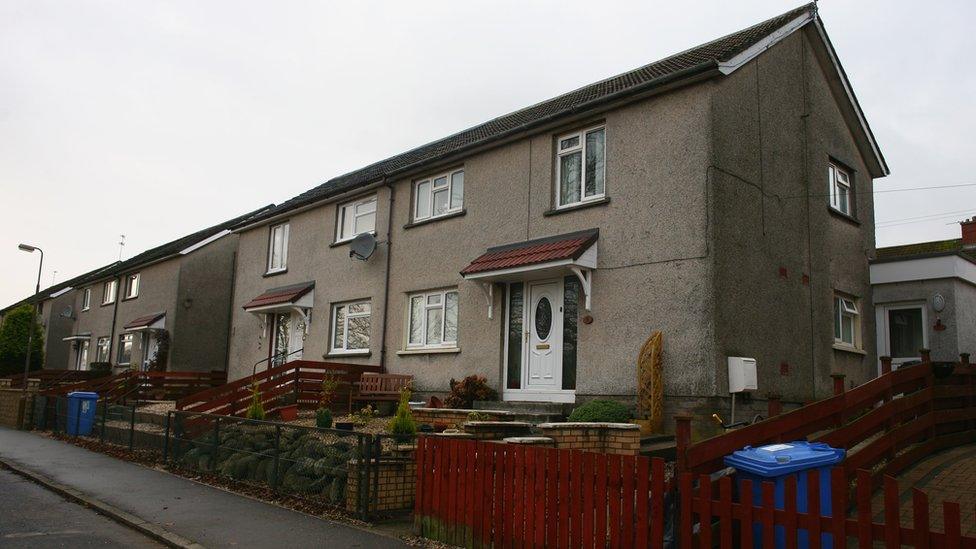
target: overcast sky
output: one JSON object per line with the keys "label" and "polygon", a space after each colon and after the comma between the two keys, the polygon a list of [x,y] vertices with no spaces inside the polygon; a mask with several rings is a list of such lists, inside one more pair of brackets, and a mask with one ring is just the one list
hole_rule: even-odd
{"label": "overcast sky", "polygon": [[[23,240],[46,250],[42,287],[116,260],[120,233],[126,235],[125,257],[264,205],[281,202],[330,178],[494,117],[624,71],[750,25],[800,5],[794,0],[587,2],[429,2],[80,1],[0,0],[0,307],[32,293],[38,260],[16,249]],[[823,0],[820,13],[893,172],[876,186],[881,191],[931,186],[976,184],[976,157],[972,145],[976,86],[970,53],[976,49],[971,23],[976,3],[961,1]],[[956,221],[976,212],[976,186],[937,190],[877,193],[878,246],[959,236]]]}

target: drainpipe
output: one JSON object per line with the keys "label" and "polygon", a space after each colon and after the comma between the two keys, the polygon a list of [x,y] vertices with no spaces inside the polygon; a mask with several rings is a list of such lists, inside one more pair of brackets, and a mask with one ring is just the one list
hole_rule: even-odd
{"label": "drainpipe", "polygon": [[382,183],[388,190],[389,194],[387,228],[386,236],[387,250],[387,256],[385,270],[384,290],[382,319],[381,323],[380,362],[379,366],[385,370],[387,352],[386,339],[389,304],[389,293],[392,253],[392,233],[394,202],[394,189],[385,176]]}
{"label": "drainpipe", "polygon": [[117,282],[115,299],[113,303],[113,313],[109,345],[109,352],[108,361],[111,365],[113,356],[116,326],[117,326],[117,321],[118,305],[121,300],[122,282],[124,278],[121,276],[115,280]]}

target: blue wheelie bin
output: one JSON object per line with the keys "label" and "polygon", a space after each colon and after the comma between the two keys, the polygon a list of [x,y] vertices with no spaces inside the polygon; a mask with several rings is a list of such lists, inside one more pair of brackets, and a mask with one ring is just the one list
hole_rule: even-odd
{"label": "blue wheelie bin", "polygon": [[[785,482],[788,477],[795,476],[797,482],[796,507],[799,512],[807,512],[808,490],[818,488],[820,495],[821,515],[831,516],[831,493],[830,472],[833,466],[845,458],[845,450],[831,447],[824,443],[810,443],[803,441],[774,444],[754,448],[748,446],[724,458],[725,464],[735,468],[741,499],[752,497],[754,505],[762,505],[762,482],[774,483],[775,505],[777,509],[785,509]],[[785,547],[785,534],[783,526],[775,526],[775,542],[777,548]],[[799,529],[797,539],[798,545],[801,549],[809,547],[809,533],[804,529]],[[806,471],[819,470],[819,487],[808,486]],[[825,532],[821,537],[821,546],[828,549],[833,548],[833,536]],[[754,526],[754,547],[761,547],[761,526],[757,522]],[[752,495],[742,492],[742,480],[752,480]]]}
{"label": "blue wheelie bin", "polygon": [[68,434],[74,436],[80,435],[85,437],[91,433],[94,423],[96,410],[97,406],[98,394],[93,392],[73,392],[68,394],[68,410],[65,427]]}

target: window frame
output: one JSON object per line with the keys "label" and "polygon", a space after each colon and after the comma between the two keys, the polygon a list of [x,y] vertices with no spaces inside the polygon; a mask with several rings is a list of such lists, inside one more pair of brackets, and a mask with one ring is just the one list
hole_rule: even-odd
{"label": "window frame", "polygon": [[[863,341],[861,334],[862,313],[858,303],[860,300],[853,296],[839,293],[835,293],[833,297],[833,318],[834,325],[833,344],[839,347],[860,350],[862,349]],[[844,340],[844,331],[843,322],[844,318],[851,318],[851,342]]]}
{"label": "window frame", "polygon": [[[141,277],[140,273],[135,273],[126,274],[123,300],[135,299],[139,296]],[[132,292],[134,287],[134,293]],[[133,280],[135,281],[133,285]]]}
{"label": "window frame", "polygon": [[[378,210],[378,195],[374,193],[369,195],[340,204],[336,208],[336,219],[334,244],[338,244],[352,241],[357,235],[367,233],[376,235],[376,221]],[[369,216],[367,215],[373,215],[373,227],[368,230],[356,232],[356,225],[359,217]],[[344,232],[345,227],[346,209],[350,207],[354,208],[352,219],[353,225],[352,230],[353,234],[346,236]],[[373,206],[372,212],[358,213],[355,210],[358,206],[367,204],[372,202]]]}
{"label": "window frame", "polygon": [[[271,225],[270,224],[268,238],[268,248],[266,260],[266,274],[273,274],[287,271],[287,267],[290,227],[290,222],[286,221]],[[282,244],[280,252],[280,266],[276,267],[273,266],[275,247],[275,233],[277,229],[282,229]]]}
{"label": "window frame", "polygon": [[[460,328],[459,324],[460,314],[460,293],[458,287],[452,287],[436,290],[431,290],[408,293],[406,303],[406,329],[404,349],[409,351],[418,350],[458,349]],[[419,343],[412,343],[410,337],[411,333],[412,309],[413,300],[419,298],[423,299],[422,332],[423,341]],[[458,334],[454,340],[446,341],[447,312],[446,314],[447,294],[455,294],[457,314],[455,324]],[[440,343],[429,344],[427,327],[428,317],[428,310],[441,309],[441,326]],[[440,296],[440,305],[430,305],[429,300],[431,296]]]}
{"label": "window frame", "polygon": [[[461,212],[464,208],[464,185],[465,169],[461,167],[432,175],[414,181],[413,188],[413,196],[411,218],[413,222],[427,221],[449,216]],[[448,207],[443,213],[434,214],[434,182],[442,178],[446,179],[446,186],[443,190],[447,192],[448,200]],[[420,197],[420,187],[424,184],[430,184],[427,193],[427,214],[423,216],[419,215]],[[454,177],[457,173],[461,175],[460,185],[461,189],[460,204],[456,207],[452,205],[455,182]]]}
{"label": "window frame", "polygon": [[[103,306],[112,304],[116,301],[117,297],[118,289],[118,279],[113,279],[103,283],[103,296],[101,305]],[[105,290],[110,287],[112,289],[110,299],[108,296],[108,292]]]}
{"label": "window frame", "polygon": [[[101,336],[96,339],[96,347],[95,352],[96,362],[111,362],[111,336]],[[104,360],[97,360],[102,358],[101,351],[103,347],[105,353]]]}
{"label": "window frame", "polygon": [[[119,335],[119,345],[116,354],[117,354],[116,359],[117,365],[122,366],[127,366],[131,365],[134,345],[134,334],[131,332],[127,332]],[[125,348],[125,343],[127,339],[129,344],[128,361],[122,363],[122,353]]]}
{"label": "window frame", "polygon": [[[372,322],[372,306],[371,299],[361,299],[357,300],[333,303],[331,309],[330,327],[329,336],[329,354],[344,355],[362,355],[370,353],[372,342],[373,323]],[[367,346],[364,348],[348,349],[349,322],[350,318],[361,318],[366,317],[370,319],[370,331],[367,338]],[[335,338],[337,326],[336,316],[338,311],[342,306],[346,308],[343,324],[343,347],[335,347]],[[366,304],[369,308],[368,312],[364,313],[350,313],[348,308],[352,305]]]}
{"label": "window frame", "polygon": [[[554,161],[555,165],[554,194],[555,198],[554,210],[573,208],[589,203],[604,200],[607,195],[606,185],[607,131],[605,123],[600,123],[571,132],[557,135],[555,142]],[[604,134],[603,155],[603,192],[586,197],[586,135],[599,130],[603,130]],[[580,162],[579,200],[562,203],[561,168],[561,157],[580,152]],[[580,142],[576,145],[562,150],[561,146],[562,142],[577,136]]]}
{"label": "window frame", "polygon": [[[853,171],[841,164],[831,159],[828,164],[828,204],[831,209],[843,215],[853,218],[855,214],[854,201],[854,180]],[[847,211],[841,208],[840,194],[839,190],[840,186],[846,188],[847,204]],[[846,183],[840,181],[839,173],[843,175],[846,179]]]}
{"label": "window frame", "polygon": [[83,313],[84,312],[90,310],[91,302],[91,287],[87,288],[84,288],[82,292],[82,305],[81,309]]}

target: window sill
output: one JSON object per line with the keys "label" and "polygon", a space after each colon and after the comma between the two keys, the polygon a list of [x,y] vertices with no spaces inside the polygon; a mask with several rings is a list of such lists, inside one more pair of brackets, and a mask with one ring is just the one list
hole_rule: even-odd
{"label": "window sill", "polygon": [[[339,241],[335,241],[328,245],[330,248],[334,248],[344,246],[349,244],[356,238],[355,237]],[[374,231],[370,231],[366,233],[359,233],[362,234],[370,234],[374,236],[374,239],[377,235],[377,233],[374,229]]]}
{"label": "window sill", "polygon": [[448,347],[444,348],[424,348],[400,350],[396,354],[400,356],[407,355],[416,355],[439,354],[453,354],[460,353],[461,349],[458,347]]}
{"label": "window sill", "polygon": [[830,213],[835,216],[854,225],[859,226],[861,225],[861,222],[856,218],[848,214],[846,214],[828,205],[827,208]]}
{"label": "window sill", "polygon": [[835,343],[831,346],[834,350],[844,352],[865,356],[867,355],[866,351],[845,344]]}
{"label": "window sill", "polygon": [[112,305],[116,302],[113,301],[111,302],[105,302],[101,303],[100,307],[105,307],[111,305]]}
{"label": "window sill", "polygon": [[435,217],[427,218],[419,221],[415,221],[408,223],[403,226],[403,229],[407,229],[432,223],[448,219],[460,217],[466,215],[466,209],[463,208],[457,211]]}
{"label": "window sill", "polygon": [[337,358],[367,357],[369,357],[372,355],[371,351],[365,351],[343,352],[338,352],[334,351],[322,355],[322,359]]}
{"label": "window sill", "polygon": [[131,297],[126,297],[121,300],[123,302],[130,301],[134,300],[138,298],[138,296],[135,296]]}
{"label": "window sill", "polygon": [[267,278],[287,273],[288,272],[287,268],[285,269],[265,272],[262,276],[262,278]]}
{"label": "window sill", "polygon": [[610,197],[603,197],[603,198],[580,203],[560,208],[553,208],[543,213],[544,216],[551,216],[583,209],[606,204],[610,202]]}
{"label": "window sill", "polygon": [[82,312],[86,312],[90,311],[90,307],[86,307],[88,308],[84,308],[80,311]]}

